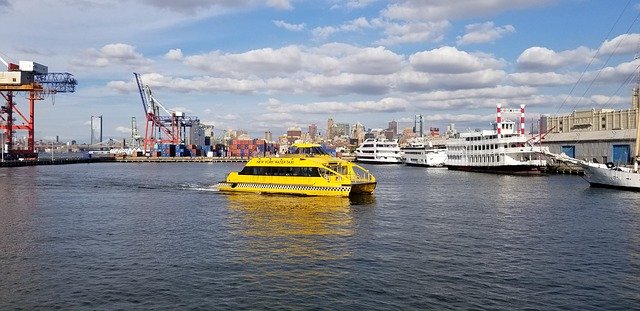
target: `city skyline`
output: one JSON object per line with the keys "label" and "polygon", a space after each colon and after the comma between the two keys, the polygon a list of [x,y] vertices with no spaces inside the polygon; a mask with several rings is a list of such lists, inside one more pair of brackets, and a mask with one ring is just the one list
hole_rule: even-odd
{"label": "city skyline", "polygon": [[[77,92],[50,96],[36,104],[36,139],[90,141],[90,115],[102,115],[104,138],[127,138],[131,132],[131,117],[137,117],[139,127],[144,124],[144,113],[132,72],[138,72],[164,106],[196,117],[220,131],[231,129],[248,131],[253,137],[261,137],[266,130],[278,135],[293,125],[305,128],[310,124],[323,125],[330,116],[340,123],[363,123],[369,128],[385,128],[390,120],[411,124],[416,113],[424,116],[425,127],[444,127],[452,122],[458,129],[485,128],[494,117],[496,103],[513,109],[524,103],[527,107],[527,121],[543,114],[567,114],[574,110],[607,108],[626,109],[630,107],[630,89],[638,64],[638,4],[632,1],[610,2],[583,0],[414,1],[338,0],[311,1],[293,0],[197,1],[168,3],[152,1],[9,1],[0,1],[0,15],[8,26],[0,30],[6,44],[0,47],[0,56],[11,62],[30,60],[48,66],[51,72],[71,72],[78,80]],[[24,105],[24,96],[17,98],[17,105]]]}

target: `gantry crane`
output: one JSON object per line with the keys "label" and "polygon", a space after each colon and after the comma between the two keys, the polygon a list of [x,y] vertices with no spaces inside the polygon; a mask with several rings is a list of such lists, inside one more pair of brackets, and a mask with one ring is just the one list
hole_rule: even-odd
{"label": "gantry crane", "polygon": [[[0,71],[0,94],[7,103],[0,107],[0,128],[3,132],[2,153],[8,153],[6,158],[38,158],[35,149],[35,139],[34,135],[35,129],[34,117],[35,113],[35,101],[43,99],[43,95],[67,92],[75,92],[76,81],[71,73],[48,73],[48,67],[31,61],[21,61],[17,64],[7,62],[0,56],[0,61],[7,67],[7,71]],[[23,114],[15,101],[15,94],[22,92],[28,93],[29,109],[28,115]],[[26,148],[18,149],[14,145],[14,135],[18,130],[27,131],[27,141]]]}
{"label": "gantry crane", "polygon": [[[155,149],[156,144],[167,144],[178,145],[184,142],[186,135],[186,127],[190,127],[199,122],[198,117],[185,116],[183,112],[175,111],[171,111],[165,108],[153,95],[150,87],[143,84],[140,74],[134,72],[134,74],[142,102],[146,117],[145,133],[143,141],[143,150],[145,154]],[[159,115],[163,110],[168,116]]]}

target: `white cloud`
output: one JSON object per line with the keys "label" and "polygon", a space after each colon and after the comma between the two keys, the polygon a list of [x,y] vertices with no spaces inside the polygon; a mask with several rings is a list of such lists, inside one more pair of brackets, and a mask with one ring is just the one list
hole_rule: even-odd
{"label": "white cloud", "polygon": [[337,26],[327,26],[317,27],[312,30],[312,34],[315,40],[325,40],[329,37],[337,33],[342,32],[353,32],[358,31],[362,29],[368,29],[373,27],[366,18],[362,17],[357,18],[341,25]]}
{"label": "white cloud", "polygon": [[564,74],[552,72],[546,72],[542,73],[538,72],[522,72],[520,73],[515,73],[509,74],[508,79],[518,85],[541,86],[551,86],[568,85],[573,84],[578,81],[579,75],[573,74]]}
{"label": "white cloud", "polygon": [[115,128],[115,131],[120,133],[131,134],[132,131],[131,128],[126,127],[122,126],[119,126]]}
{"label": "white cloud", "polygon": [[281,20],[274,20],[273,22],[277,27],[286,29],[286,30],[298,32],[299,31],[301,31],[305,29],[305,25],[304,23],[298,24],[293,24],[287,23]]}
{"label": "white cloud", "polygon": [[316,102],[305,104],[291,104],[272,99],[267,106],[267,110],[277,113],[288,113],[325,114],[352,113],[381,112],[394,112],[407,110],[408,102],[401,98],[384,98],[378,101],[366,101],[344,102],[330,101],[332,102]]}
{"label": "white cloud", "polygon": [[179,49],[172,49],[168,52],[165,54],[165,58],[171,60],[181,60],[183,59],[183,55],[182,50],[178,48]]}
{"label": "white cloud", "polygon": [[611,54],[615,55],[628,54],[633,54],[638,52],[638,42],[640,42],[640,34],[634,33],[636,34],[625,34],[618,36],[614,39],[605,41],[601,46],[599,52],[600,55],[607,55]]}
{"label": "white cloud", "polygon": [[122,43],[116,43],[112,44],[108,44],[99,49],[87,49],[82,57],[72,62],[75,66],[82,67],[97,67],[120,66],[125,66],[129,68],[145,68],[152,64],[152,61],[144,57],[141,53],[137,52],[134,46]]}
{"label": "white cloud", "polygon": [[484,43],[496,41],[496,40],[502,38],[506,34],[515,32],[515,28],[511,25],[499,26],[495,26],[493,22],[488,22],[484,23],[472,24],[466,26],[466,33],[462,36],[457,37],[456,44],[461,45],[479,43]]}
{"label": "white cloud", "polygon": [[390,45],[421,42],[436,42],[440,41],[444,38],[444,34],[451,26],[449,21],[443,20],[432,22],[409,22],[401,23],[389,22],[381,20],[375,20],[373,24],[383,29],[383,33],[384,37],[376,41],[377,44]]}
{"label": "white cloud", "polygon": [[293,8],[293,6],[291,4],[291,0],[266,0],[267,6],[272,7],[277,9],[286,10],[292,10]]}
{"label": "white cloud", "polygon": [[556,52],[550,49],[542,47],[532,47],[527,49],[518,57],[517,62],[519,69],[527,71],[536,71],[543,72],[561,68],[577,64],[587,64],[592,60],[595,53],[594,51],[586,47],[579,47],[573,50],[568,50],[560,52]]}
{"label": "white cloud", "polygon": [[409,61],[412,67],[418,71],[436,73],[451,73],[455,74],[472,72],[487,69],[501,69],[503,66],[502,62],[493,58],[488,55],[480,54],[471,54],[465,51],[461,51],[454,47],[445,46],[429,51],[419,52],[409,57]]}
{"label": "white cloud", "polygon": [[386,18],[395,20],[414,21],[446,20],[493,15],[510,10],[521,9],[546,5],[546,4],[556,2],[556,0],[496,0],[488,1],[466,0],[447,1],[439,0],[401,0],[389,5],[381,14]]}

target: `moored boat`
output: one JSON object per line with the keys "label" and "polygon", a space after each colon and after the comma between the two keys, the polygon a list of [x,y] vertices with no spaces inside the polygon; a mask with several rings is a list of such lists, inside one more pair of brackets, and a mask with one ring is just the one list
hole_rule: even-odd
{"label": "moored boat", "polygon": [[371,138],[366,140],[358,146],[355,152],[356,157],[356,161],[366,163],[391,164],[397,164],[402,163],[401,150],[397,141],[398,140],[378,139]]}
{"label": "moored boat", "polygon": [[408,145],[404,147],[401,147],[401,157],[404,164],[408,166],[440,167],[444,167],[447,158],[445,145],[434,145],[431,141],[425,142],[422,137],[409,141]]}
{"label": "moored boat", "polygon": [[319,144],[293,144],[291,152],[281,157],[258,157],[250,159],[240,172],[232,172],[228,174],[225,181],[218,183],[218,190],[225,192],[245,192],[275,194],[287,194],[317,196],[346,196],[360,194],[372,194],[376,186],[376,179],[368,170],[354,163],[331,156],[323,150]]}
{"label": "moored boat", "polygon": [[[500,104],[497,104],[497,120],[493,124],[493,129],[462,133],[447,141],[447,157],[446,166],[452,170],[459,170],[502,174],[525,175],[538,175],[544,172],[546,168],[546,159],[542,153],[547,149],[539,145],[535,147],[525,134],[524,120],[524,105],[521,105],[520,110],[521,117],[519,131],[516,127],[516,122],[502,119],[502,109]],[[515,112],[518,110],[507,109],[506,112]]]}

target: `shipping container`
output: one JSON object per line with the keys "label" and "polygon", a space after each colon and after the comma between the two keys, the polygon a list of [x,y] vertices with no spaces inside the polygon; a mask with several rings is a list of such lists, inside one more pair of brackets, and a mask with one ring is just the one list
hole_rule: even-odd
{"label": "shipping container", "polygon": [[41,64],[36,63],[32,61],[19,61],[19,67],[21,71],[30,72],[32,72],[36,74],[43,75],[48,74],[48,67]]}

